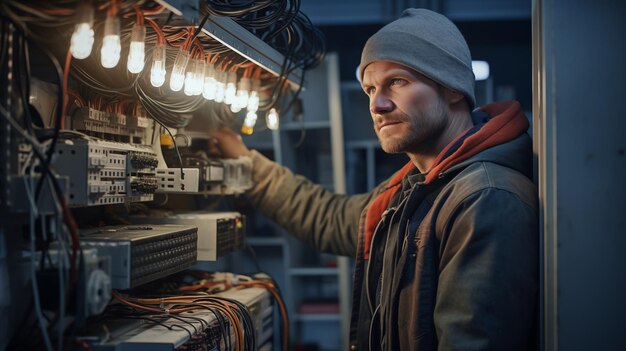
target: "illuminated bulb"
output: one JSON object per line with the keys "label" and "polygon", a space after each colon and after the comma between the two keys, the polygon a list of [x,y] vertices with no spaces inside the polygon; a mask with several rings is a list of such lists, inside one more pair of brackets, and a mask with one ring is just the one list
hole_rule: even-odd
{"label": "illuminated bulb", "polygon": [[237,100],[236,104],[241,108],[247,107],[247,105],[249,97],[249,92],[246,90],[242,91],[238,91],[237,96]]}
{"label": "illuminated bulb", "polygon": [[209,65],[206,69],[206,73],[205,73],[203,90],[202,94],[205,99],[210,100],[214,100],[216,96],[217,84],[215,77],[215,72],[213,66]]}
{"label": "illuminated bulb", "polygon": [[216,92],[215,101],[220,103],[224,101],[225,95],[225,82],[224,84],[225,73],[221,71],[218,71],[218,74],[216,78]]}
{"label": "illuminated bulb", "polygon": [[166,71],[165,67],[166,63],[166,53],[165,44],[157,43],[154,48],[152,56],[153,64],[152,62],[150,81],[151,79],[151,84],[155,87],[161,87],[165,81]]}
{"label": "illuminated bulb", "polygon": [[239,83],[239,86],[237,91],[236,100],[233,104],[238,106],[240,109],[246,107],[247,107],[249,97],[250,83],[250,79],[246,78],[242,78]]}
{"label": "illuminated bulb", "polygon": [[225,92],[224,103],[228,105],[229,105],[235,102],[236,94],[236,73],[234,72],[228,72],[228,77],[226,85]]}
{"label": "illuminated bulb", "polygon": [[71,51],[73,57],[77,59],[86,59],[91,53],[94,41],[94,32],[92,27],[93,25],[94,10],[88,3],[83,2],[77,10],[77,23],[74,31],[71,37],[70,51]]}
{"label": "illuminated bulb", "polygon": [[193,95],[193,90],[195,89],[194,84],[195,86],[195,70],[196,60],[192,60],[190,63],[188,68],[185,74],[184,87],[184,91],[185,95],[189,96]]}
{"label": "illuminated bulb", "polygon": [[187,70],[185,81],[185,87],[184,91],[187,96],[201,95],[203,89],[204,81],[205,62],[202,60],[194,59],[191,63]]}
{"label": "illuminated bulb", "polygon": [[143,70],[145,62],[145,42],[146,30],[145,26],[135,24],[132,29],[129,53],[127,61],[127,67],[130,72],[135,74],[140,72]]}
{"label": "illuminated bulb", "polygon": [[101,51],[101,63],[104,68],[113,68],[119,63],[121,49],[120,38],[120,23],[118,18],[108,16],[105,22],[104,35]]}
{"label": "illuminated bulb", "polygon": [[234,103],[232,104],[231,104],[230,108],[231,112],[236,113],[240,112],[242,108],[242,107]]}
{"label": "illuminated bulb", "polygon": [[90,24],[86,23],[81,23],[76,25],[75,31],[73,33],[71,39],[71,44],[70,49],[73,57],[77,59],[85,59],[90,55],[92,48],[94,40],[94,33],[92,28]]}
{"label": "illuminated bulb", "polygon": [[170,79],[170,87],[172,91],[179,91],[182,89],[185,79],[185,72],[187,64],[189,60],[189,55],[184,49],[180,49],[175,60]]}
{"label": "illuminated bulb", "polygon": [[193,91],[193,95],[196,96],[201,95],[203,91],[204,83],[204,77],[205,73],[206,65],[204,61],[200,59],[201,60],[196,60],[196,66],[194,71],[195,75],[194,80],[195,78],[195,83]]}
{"label": "illuminated bulb", "polygon": [[221,82],[218,81],[216,84],[216,92],[215,101],[220,103],[224,101],[225,93],[225,84]]}
{"label": "illuminated bulb", "polygon": [[252,112],[256,112],[258,110],[259,104],[259,99],[258,94],[257,92],[253,90],[250,94],[247,103],[247,110]]}
{"label": "illuminated bulb", "polygon": [[267,114],[266,117],[266,124],[269,129],[273,130],[277,130],[279,126],[279,121],[278,114],[275,108],[271,108]]}
{"label": "illuminated bulb", "polygon": [[224,103],[228,105],[232,104],[234,102],[236,93],[236,87],[234,83],[230,82],[228,82],[225,88],[225,92]]}
{"label": "illuminated bulb", "polygon": [[241,131],[243,134],[250,135],[253,133],[253,130],[256,123],[257,117],[256,113],[254,112],[248,112],[246,115],[244,122],[241,128]]}

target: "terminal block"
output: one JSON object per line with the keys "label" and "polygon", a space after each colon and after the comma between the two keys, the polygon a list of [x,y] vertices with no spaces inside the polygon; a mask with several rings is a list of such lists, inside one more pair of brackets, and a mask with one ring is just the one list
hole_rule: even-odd
{"label": "terminal block", "polygon": [[53,164],[54,168],[60,175],[69,177],[68,201],[71,206],[87,206],[145,201],[151,201],[157,188],[156,167],[158,163],[156,155],[149,146],[129,144],[105,141],[93,139],[66,140],[58,145]]}

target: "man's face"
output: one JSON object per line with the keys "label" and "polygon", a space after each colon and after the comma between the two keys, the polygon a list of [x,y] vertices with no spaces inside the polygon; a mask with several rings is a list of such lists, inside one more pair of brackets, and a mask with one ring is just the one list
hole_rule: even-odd
{"label": "man's face", "polygon": [[370,101],[369,107],[374,123],[374,128],[383,150],[388,153],[416,153],[423,152],[433,146],[437,140],[445,130],[449,122],[448,107],[442,95],[443,88],[433,81],[413,70],[402,65],[385,61],[375,61],[367,66],[364,73],[362,86]]}

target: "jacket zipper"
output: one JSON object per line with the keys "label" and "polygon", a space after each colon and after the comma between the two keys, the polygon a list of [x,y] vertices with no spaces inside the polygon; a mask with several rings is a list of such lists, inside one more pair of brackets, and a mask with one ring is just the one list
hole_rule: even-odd
{"label": "jacket zipper", "polygon": [[[377,304],[373,312],[373,305],[371,299],[369,283],[369,273],[371,268],[373,249],[373,245],[379,228],[386,220],[390,212],[392,218],[399,207],[401,207],[406,200],[405,197],[398,205],[387,209],[384,211],[379,222],[376,227],[370,243],[370,257],[367,264],[365,281],[366,287],[366,294],[368,301],[369,308],[372,315],[372,319],[370,321],[370,336],[369,334],[370,341],[370,345],[367,346],[371,351],[371,330],[373,326],[374,318],[374,313],[377,313],[380,307],[380,303]],[[384,264],[383,260],[383,265],[381,269],[381,275],[378,284],[382,287],[383,280]],[[376,289],[378,292],[378,287]]]}
{"label": "jacket zipper", "polygon": [[372,258],[371,256],[373,252],[373,243],[375,242],[375,238],[378,232],[380,227],[386,219],[387,214],[391,211],[395,211],[394,206],[384,211],[381,217],[381,221],[379,221],[374,231],[370,245],[370,255],[366,269],[365,275],[366,295],[368,301],[368,305],[371,313],[373,313],[374,307],[372,303],[371,298],[369,286],[369,274],[371,267]]}

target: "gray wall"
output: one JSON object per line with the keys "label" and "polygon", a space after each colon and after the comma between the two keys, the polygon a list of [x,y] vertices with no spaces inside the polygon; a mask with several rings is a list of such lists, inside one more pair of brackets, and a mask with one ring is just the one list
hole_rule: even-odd
{"label": "gray wall", "polygon": [[626,342],[626,188],[624,179],[626,172],[626,117],[624,105],[626,98],[626,2],[606,0],[534,0],[533,5],[533,50],[535,139],[538,162],[540,193],[542,204],[545,255],[543,264],[544,270],[543,342],[546,350],[624,350]]}

